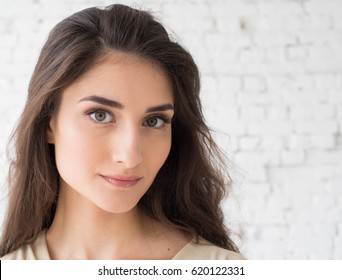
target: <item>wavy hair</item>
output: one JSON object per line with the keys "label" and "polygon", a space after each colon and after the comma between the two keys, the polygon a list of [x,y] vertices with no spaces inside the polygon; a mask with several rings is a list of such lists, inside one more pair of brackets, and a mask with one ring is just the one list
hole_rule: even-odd
{"label": "wavy hair", "polygon": [[53,146],[47,142],[47,130],[50,119],[58,108],[62,91],[109,53],[118,51],[139,56],[159,64],[169,76],[173,87],[175,114],[172,125],[172,142],[170,154],[147,192],[140,200],[138,206],[149,215],[162,222],[173,225],[197,239],[201,237],[218,246],[238,252],[237,247],[229,236],[229,232],[224,223],[224,217],[220,205],[231,183],[222,153],[218,149],[204,120],[199,96],[200,88],[199,71],[191,55],[178,43],[172,40],[162,25],[148,12],[116,4],[103,9],[89,8],[76,13],[57,24],[52,30],[41,52],[29,85],[28,96],[24,110],[11,140],[15,149],[15,157],[11,162],[9,174],[9,205],[5,219],[0,247],[1,256],[35,240],[41,230],[49,228],[54,218],[59,192],[59,175],[56,167]]}

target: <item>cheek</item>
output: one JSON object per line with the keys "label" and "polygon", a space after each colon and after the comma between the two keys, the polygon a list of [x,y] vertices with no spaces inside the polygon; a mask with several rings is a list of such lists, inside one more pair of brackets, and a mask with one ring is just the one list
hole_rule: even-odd
{"label": "cheek", "polygon": [[57,137],[55,137],[55,145],[56,161],[57,167],[61,175],[65,173],[68,174],[72,172],[74,175],[76,171],[78,174],[83,173],[82,170],[83,167],[90,167],[96,162],[97,158],[101,152],[102,145],[99,145],[99,138],[94,138],[94,136],[88,135],[87,131],[81,129],[71,125],[72,124],[67,124],[60,127],[60,131],[63,133],[57,133]]}
{"label": "cheek", "polygon": [[171,148],[171,136],[172,135],[169,134],[165,135],[165,136],[148,141],[144,146],[144,160],[145,162],[151,170],[152,172],[152,168],[154,173],[157,173],[164,163],[168,156]]}

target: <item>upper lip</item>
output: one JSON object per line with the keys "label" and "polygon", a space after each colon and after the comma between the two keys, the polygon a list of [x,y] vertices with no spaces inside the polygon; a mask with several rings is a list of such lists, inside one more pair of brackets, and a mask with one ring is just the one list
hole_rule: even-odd
{"label": "upper lip", "polygon": [[110,179],[124,181],[132,181],[141,179],[143,177],[132,175],[123,175],[120,174],[116,175],[100,175],[103,177]]}

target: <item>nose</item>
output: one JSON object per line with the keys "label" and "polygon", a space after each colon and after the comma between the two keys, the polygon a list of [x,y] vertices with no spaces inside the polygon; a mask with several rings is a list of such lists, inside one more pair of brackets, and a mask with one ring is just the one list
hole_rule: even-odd
{"label": "nose", "polygon": [[114,136],[115,141],[114,142],[113,157],[114,161],[124,165],[127,168],[133,168],[139,165],[142,161],[141,140],[141,136],[139,132],[139,129],[132,126],[129,126],[122,128],[117,131]]}

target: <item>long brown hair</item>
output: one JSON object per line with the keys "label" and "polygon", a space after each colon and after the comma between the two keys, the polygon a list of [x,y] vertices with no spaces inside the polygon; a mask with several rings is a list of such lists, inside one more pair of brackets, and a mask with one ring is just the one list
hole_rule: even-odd
{"label": "long brown hair", "polygon": [[59,177],[54,158],[54,147],[47,142],[47,129],[50,118],[57,110],[63,90],[107,54],[114,51],[130,53],[148,59],[161,65],[172,81],[175,107],[175,115],[172,125],[172,147],[169,155],[149,190],[139,202],[139,207],[154,218],[179,228],[197,238],[201,237],[223,248],[238,251],[225,226],[220,205],[231,182],[220,153],[212,138],[210,131],[204,121],[199,96],[200,82],[198,69],[190,54],[178,43],[172,41],[164,28],[150,13],[121,5],[111,5],[104,9],[90,8],[79,12],[58,23],[51,32],[41,52],[29,85],[27,102],[12,139],[15,150],[15,158],[11,163],[9,175],[9,207],[5,219],[0,248],[1,256],[35,240],[40,231],[49,227],[54,217],[59,191]]}

